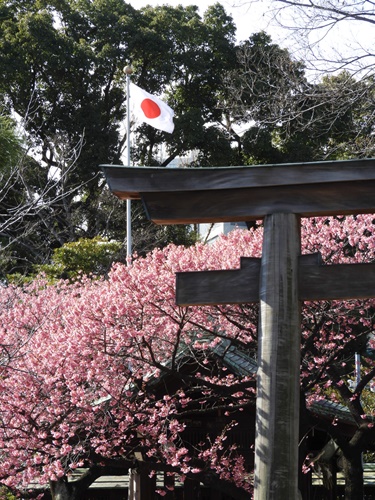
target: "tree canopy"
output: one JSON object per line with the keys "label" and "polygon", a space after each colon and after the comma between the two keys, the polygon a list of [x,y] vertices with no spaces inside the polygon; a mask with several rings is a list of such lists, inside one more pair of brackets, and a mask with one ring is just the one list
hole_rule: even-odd
{"label": "tree canopy", "polygon": [[[124,68],[129,62],[133,68],[132,80],[141,87],[165,99],[175,111],[175,132],[169,135],[145,125],[131,124],[131,160],[138,165],[218,166],[303,161],[373,155],[373,85],[371,75],[363,80],[349,72],[326,76],[317,83],[311,83],[307,77],[305,63],[295,59],[290,51],[279,46],[263,31],[238,44],[235,40],[236,26],[221,4],[214,4],[201,16],[196,6],[174,7],[166,5],[136,9],[121,0],[84,2],[69,0],[63,2],[39,1],[29,5],[20,0],[0,1],[0,45],[1,103],[8,116],[15,116],[23,130],[24,156],[14,167],[13,195],[4,186],[1,192],[7,194],[7,217],[23,206],[22,217],[15,218],[11,224],[2,223],[2,249],[8,248],[2,267],[2,280],[7,274],[32,272],[34,266],[48,264],[56,248],[79,239],[99,237],[125,241],[126,226],[123,204],[108,194],[100,169],[100,163],[121,163],[126,141],[124,122],[126,111],[126,90]],[[146,221],[142,210],[135,205],[132,215],[134,250],[142,255],[153,247],[173,242],[190,245],[195,239],[189,228],[157,229]]]}
{"label": "tree canopy", "polygon": [[[289,98],[285,101],[285,88],[269,89],[268,93],[281,119],[282,135],[290,135],[285,145],[301,147],[303,154],[309,155],[315,147],[304,149],[304,140],[312,143],[317,140],[317,154],[326,158],[330,155],[336,158],[363,156],[373,157],[372,129],[373,123],[374,61],[370,34],[374,22],[372,1],[362,0],[358,2],[333,0],[312,2],[306,1],[278,0],[270,2],[262,2],[265,17],[268,21],[268,28],[273,34],[275,39],[282,41],[293,60],[303,61],[306,82],[292,78]],[[257,88],[263,77],[250,72],[248,86]],[[259,0],[242,0],[239,5],[246,6],[259,3]],[[253,63],[253,56],[242,54],[247,67]],[[247,88],[242,79],[241,89]],[[272,113],[272,120],[276,120],[277,114]],[[276,75],[283,66],[280,62]],[[298,137],[305,137],[301,142]],[[308,139],[304,131],[309,133]]]}
{"label": "tree canopy", "polygon": [[[221,73],[234,62],[234,23],[219,4],[210,7],[202,20],[196,7],[174,8],[166,6],[136,10],[122,1],[114,0],[110,5],[106,2],[38,2],[29,6],[17,1],[1,2],[0,42],[1,46],[0,69],[2,80],[1,96],[6,107],[21,118],[37,163],[24,168],[36,175],[37,184],[31,190],[48,209],[43,212],[43,221],[33,218],[34,230],[33,235],[28,234],[32,264],[43,264],[49,259],[53,248],[82,237],[102,236],[124,240],[124,230],[108,214],[118,210],[118,204],[105,194],[105,188],[99,167],[100,163],[120,163],[125,137],[121,126],[125,116],[125,76],[122,70],[129,60],[133,63],[137,83],[154,93],[168,95],[177,113],[184,109],[181,125],[177,121],[176,134],[168,144],[164,135],[148,127],[141,127],[139,134],[133,129],[138,148],[133,148],[133,161],[151,164],[167,164],[176,157],[195,149],[202,150],[208,156],[219,140],[219,134],[206,129],[205,124],[219,118],[215,105]],[[12,269],[27,270],[20,248],[24,243],[20,228],[15,228],[6,235],[13,246],[14,264]],[[40,195],[52,172],[56,182],[45,198]],[[135,250],[142,252],[150,245],[142,246],[143,236]],[[165,159],[160,156],[161,146],[169,154]],[[178,234],[178,242],[183,240],[180,229],[168,235]],[[41,245],[32,244],[34,234]],[[156,239],[162,244],[166,243],[159,234]],[[45,231],[49,233],[46,240],[41,236]],[[145,224],[141,219],[141,232]]]}

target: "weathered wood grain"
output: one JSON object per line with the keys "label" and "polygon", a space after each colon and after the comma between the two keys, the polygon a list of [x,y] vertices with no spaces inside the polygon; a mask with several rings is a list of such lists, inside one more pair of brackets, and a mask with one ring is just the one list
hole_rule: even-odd
{"label": "weathered wood grain", "polygon": [[277,213],[293,213],[303,216],[344,215],[375,212],[375,181],[367,180],[354,182],[265,187],[249,188],[238,188],[229,190],[207,191],[148,193],[143,193],[142,197],[146,210],[148,218],[158,224],[182,224],[216,222],[234,222],[259,220],[270,214]]}
{"label": "weathered wood grain", "polygon": [[[241,269],[229,270],[186,272],[176,273],[176,303],[181,306],[198,305],[233,304],[253,303],[259,301],[259,281],[261,260],[256,258],[241,258]],[[321,260],[318,254],[300,256],[298,260],[298,300],[303,301],[326,300],[341,300],[375,298],[375,264],[353,264],[321,265]]]}
{"label": "weathered wood grain", "polygon": [[175,169],[148,167],[127,167],[103,165],[102,169],[112,192],[121,199],[143,199],[148,217],[157,224],[184,224],[204,222],[229,222],[256,220],[273,213],[295,213],[303,216],[366,213],[375,212],[375,159],[328,162],[238,167]]}
{"label": "weathered wood grain", "polygon": [[199,271],[195,272],[184,272],[176,273],[176,303],[181,306],[197,305],[233,304],[246,303],[250,303],[259,301],[259,276],[261,259],[256,258],[241,258],[241,268],[236,270]]}
{"label": "weathered wood grain", "polygon": [[156,167],[129,167],[118,165],[101,165],[110,189],[121,198],[127,198],[140,199],[144,193],[155,192],[194,191],[198,190],[209,191],[255,187],[264,187],[324,183],[349,182],[367,180],[375,180],[375,159],[315,162],[292,164],[281,164],[254,166],[175,169]]}
{"label": "weathered wood grain", "polygon": [[274,214],[265,218],[264,225],[264,237],[260,281],[260,323],[259,327],[256,419],[254,500],[298,499],[298,473],[299,411],[300,338],[301,332],[300,304],[298,298],[298,257],[300,253],[299,219],[294,214]]}
{"label": "weathered wood grain", "polygon": [[302,301],[327,300],[343,300],[356,299],[375,298],[375,264],[343,264],[319,266],[320,265],[301,265],[299,275],[299,299]]}

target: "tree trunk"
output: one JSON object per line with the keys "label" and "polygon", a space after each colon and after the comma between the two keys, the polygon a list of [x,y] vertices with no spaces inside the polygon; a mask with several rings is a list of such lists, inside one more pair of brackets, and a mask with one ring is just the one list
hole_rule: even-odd
{"label": "tree trunk", "polygon": [[363,481],[364,479],[363,474],[362,453],[357,451],[350,454],[350,456],[342,456],[345,481],[345,500],[363,500],[364,492]]}

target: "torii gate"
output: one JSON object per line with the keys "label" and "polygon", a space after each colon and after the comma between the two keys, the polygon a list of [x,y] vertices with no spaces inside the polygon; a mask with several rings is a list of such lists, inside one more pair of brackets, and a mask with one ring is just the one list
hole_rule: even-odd
{"label": "torii gate", "polygon": [[375,264],[320,265],[318,255],[300,256],[300,216],[344,215],[375,212],[375,159],[239,167],[177,169],[102,165],[110,190],[121,199],[142,199],[148,218],[158,224],[180,224],[264,220],[264,239],[261,259],[242,258],[240,270],[177,273],[176,301],[178,305],[206,305],[260,301],[260,313],[257,385],[254,500],[296,500],[298,496],[298,452],[300,345],[301,330],[300,307],[303,300],[366,298],[375,297]]}

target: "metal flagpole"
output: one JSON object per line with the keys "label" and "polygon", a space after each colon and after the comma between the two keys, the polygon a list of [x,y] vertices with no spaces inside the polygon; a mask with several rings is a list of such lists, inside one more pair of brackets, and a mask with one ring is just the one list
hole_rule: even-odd
{"label": "metal flagpole", "polygon": [[[127,106],[127,166],[131,166],[130,143],[130,76],[133,72],[132,67],[129,65],[124,68],[126,76],[126,84]],[[127,264],[130,265],[132,256],[132,241],[131,218],[131,200],[127,199],[126,202],[126,256]]]}

